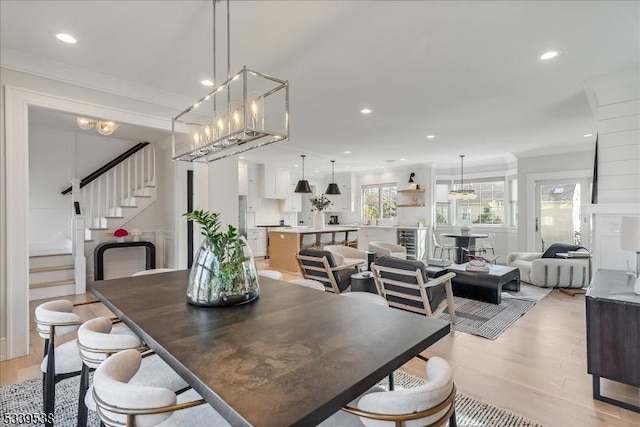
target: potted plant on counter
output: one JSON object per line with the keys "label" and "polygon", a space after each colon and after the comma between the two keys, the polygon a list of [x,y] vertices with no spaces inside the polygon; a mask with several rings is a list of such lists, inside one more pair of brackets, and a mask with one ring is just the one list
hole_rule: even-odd
{"label": "potted plant on counter", "polygon": [[259,295],[259,286],[257,278],[257,272],[252,254],[244,237],[239,235],[235,227],[228,225],[226,232],[221,231],[221,222],[218,214],[201,210],[196,210],[183,215],[201,226],[201,233],[205,238],[196,255],[189,275],[187,295],[188,302],[195,305],[209,307],[242,304],[256,299]]}
{"label": "potted plant on counter", "polygon": [[310,197],[309,201],[311,202],[312,207],[311,211],[317,213],[314,216],[314,228],[324,228],[325,224],[324,216],[324,212],[329,206],[333,204],[329,198],[323,193],[318,196],[314,197]]}

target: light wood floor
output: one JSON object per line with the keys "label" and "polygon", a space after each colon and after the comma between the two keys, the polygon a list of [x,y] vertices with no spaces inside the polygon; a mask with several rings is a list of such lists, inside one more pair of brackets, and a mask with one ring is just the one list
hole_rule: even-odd
{"label": "light wood floor", "polygon": [[[485,402],[514,412],[549,427],[628,426],[640,426],[640,415],[614,406],[593,400],[591,394],[591,376],[586,373],[585,303],[583,294],[572,297],[554,290],[494,341],[462,333],[453,332],[424,352],[425,357],[439,356],[448,360],[455,369],[455,380],[459,391]],[[40,376],[39,366],[42,358],[42,342],[32,328],[30,355],[0,363],[0,383],[4,385]],[[640,405],[640,390],[608,382],[603,385],[603,393],[627,399]],[[84,320],[96,316],[112,316],[102,304],[78,306],[77,311]],[[424,364],[415,359],[402,368],[409,373],[424,377]],[[93,299],[91,295],[85,294],[67,298],[75,302]],[[284,273],[284,280],[299,278],[300,274]],[[258,268],[269,268],[267,261],[258,261]],[[41,301],[30,303],[32,312]]]}

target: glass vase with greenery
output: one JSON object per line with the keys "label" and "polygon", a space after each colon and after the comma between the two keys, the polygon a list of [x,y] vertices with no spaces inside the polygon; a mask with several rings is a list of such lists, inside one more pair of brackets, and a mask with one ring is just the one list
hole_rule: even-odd
{"label": "glass vase with greenery", "polygon": [[186,218],[200,225],[202,234],[205,238],[195,257],[189,276],[187,295],[189,303],[200,306],[221,306],[245,303],[256,299],[259,295],[259,286],[257,278],[257,272],[251,251],[244,237],[240,236],[236,227],[228,225],[226,232],[221,231],[221,222],[218,214],[201,210],[196,210],[185,214]]}

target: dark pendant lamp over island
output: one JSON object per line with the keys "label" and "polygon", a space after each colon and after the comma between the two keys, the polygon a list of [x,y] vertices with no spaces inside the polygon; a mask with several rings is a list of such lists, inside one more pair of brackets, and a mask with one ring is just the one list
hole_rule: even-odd
{"label": "dark pendant lamp over island", "polygon": [[308,181],[305,179],[304,172],[304,160],[306,156],[307,155],[301,155],[302,159],[302,179],[298,181],[294,191],[296,193],[312,193],[312,191]]}
{"label": "dark pendant lamp over island", "polygon": [[339,187],[335,182],[335,160],[331,160],[332,166],[332,181],[328,186],[325,192],[326,194],[331,195],[340,195],[341,193]]}

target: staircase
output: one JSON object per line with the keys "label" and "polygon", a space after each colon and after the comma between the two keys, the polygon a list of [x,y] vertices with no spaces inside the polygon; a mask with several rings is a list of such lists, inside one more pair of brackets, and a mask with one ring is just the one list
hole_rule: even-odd
{"label": "staircase", "polygon": [[123,159],[110,162],[88,177],[94,176],[89,181],[77,179],[71,180],[71,191],[72,197],[70,208],[73,212],[72,226],[72,250],[60,250],[40,251],[30,255],[30,263],[29,300],[57,297],[86,292],[87,265],[94,265],[86,259],[92,259],[94,249],[100,243],[114,239],[113,232],[125,225],[156,201],[156,178],[155,151],[153,146],[144,142],[140,148]]}
{"label": "staircase", "polygon": [[30,301],[35,300],[74,294],[75,292],[74,267],[73,260],[71,252],[59,252],[51,251],[51,253],[45,254],[31,255],[29,262],[29,280],[30,288],[29,297]]}

